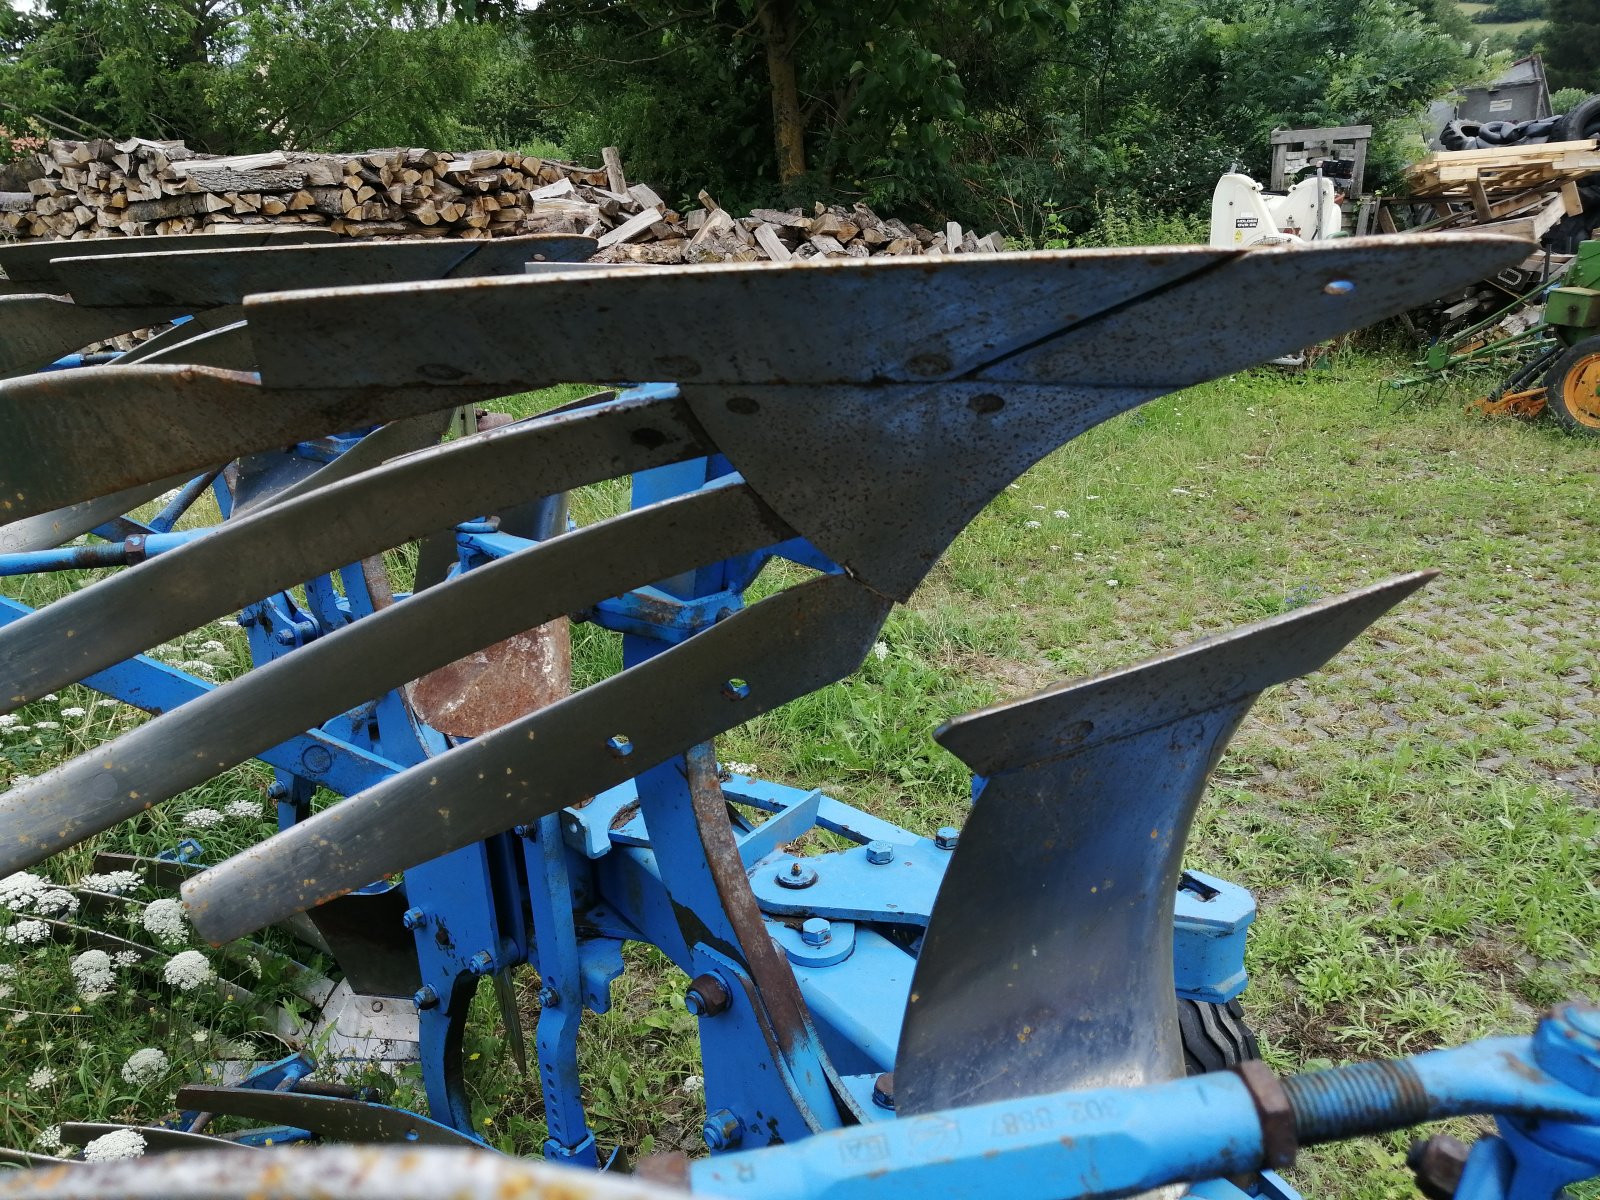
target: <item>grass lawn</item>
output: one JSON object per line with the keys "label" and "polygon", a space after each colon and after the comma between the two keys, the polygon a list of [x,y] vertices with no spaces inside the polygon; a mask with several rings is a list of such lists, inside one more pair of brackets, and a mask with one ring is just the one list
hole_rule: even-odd
{"label": "grass lawn", "polygon": [[[1549,424],[1493,423],[1463,412],[1464,386],[1397,392],[1383,380],[1400,362],[1351,352],[1302,377],[1250,372],[1155,402],[1081,437],[1027,474],[971,525],[884,635],[889,653],[855,677],[739,729],[722,742],[721,758],[753,763],[770,779],[822,789],[921,831],[962,820],[968,787],[960,766],[928,737],[939,721],[993,700],[1117,664],[1400,571],[1432,565],[1444,573],[1317,675],[1265,695],[1220,766],[1191,843],[1189,864],[1251,886],[1259,901],[1245,1005],[1277,1069],[1428,1048],[1498,1031],[1523,1031],[1559,996],[1600,996],[1600,652],[1600,442],[1565,437]],[[268,954],[217,965],[222,981],[183,993],[130,969],[92,1003],[75,989],[67,947],[0,942],[1,1145],[28,1146],[59,1119],[161,1119],[175,1089],[218,1055],[272,1057],[280,1050],[238,989],[268,1000],[293,991]],[[602,1145],[635,1153],[698,1144],[694,1022],[680,1009],[681,981],[651,952],[638,950],[610,1016],[589,1021],[584,1049],[592,1116]],[[194,835],[213,861],[269,833],[265,770],[252,765],[97,839],[97,848],[159,849]],[[0,784],[38,771],[140,718],[77,687],[26,709],[0,742]],[[516,1152],[536,1152],[543,1135],[536,1087],[514,1076],[487,988],[467,1049],[479,1122],[490,1139]],[[1312,1197],[1414,1196],[1399,1137],[1307,1152],[1292,1178]],[[162,649],[170,660],[203,663],[224,679],[245,663],[239,631],[220,624]],[[589,677],[613,654],[607,635],[579,629],[579,673]],[[141,1046],[164,1050],[169,1065],[137,1084],[120,1068]],[[55,881],[73,881],[89,868],[83,847],[40,869]],[[7,592],[38,603],[60,581],[8,581]],[[592,514],[620,502],[615,487],[577,505]],[[224,813],[219,823],[197,829],[195,809]],[[396,1101],[417,1103],[415,1081],[403,1080]]]}
{"label": "grass lawn", "polygon": [[[1529,29],[1536,28],[1544,23],[1541,17],[1522,21],[1474,25],[1473,30],[1476,37],[1481,38],[1496,32],[1503,32],[1509,36],[1514,37]],[[1488,3],[1479,3],[1472,0],[1458,0],[1459,5],[1470,22],[1477,13],[1493,6]]]}

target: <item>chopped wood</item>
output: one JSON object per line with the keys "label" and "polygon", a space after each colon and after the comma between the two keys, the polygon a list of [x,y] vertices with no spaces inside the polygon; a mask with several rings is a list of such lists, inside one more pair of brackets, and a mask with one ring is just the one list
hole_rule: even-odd
{"label": "chopped wood", "polygon": [[624,173],[618,148],[613,146],[603,147],[601,154],[608,181],[607,186],[611,192],[625,194],[629,188]]}
{"label": "chopped wood", "polygon": [[287,166],[289,159],[281,152],[213,158],[193,158],[173,164],[169,168],[173,174],[181,178],[191,174],[207,174],[218,171],[253,171]]}
{"label": "chopped wood", "polygon": [[599,238],[598,247],[602,249],[619,242],[627,241],[647,231],[650,227],[661,219],[660,209],[650,208],[635,216]]}

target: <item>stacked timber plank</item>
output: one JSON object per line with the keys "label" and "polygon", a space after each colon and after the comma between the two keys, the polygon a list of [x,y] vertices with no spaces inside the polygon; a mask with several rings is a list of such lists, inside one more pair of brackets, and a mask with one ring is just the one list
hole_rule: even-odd
{"label": "stacked timber plank", "polygon": [[1435,153],[1406,169],[1406,202],[1429,203],[1442,221],[1464,206],[1459,212],[1471,222],[1485,223],[1522,215],[1551,195],[1559,193],[1570,216],[1583,210],[1577,195],[1577,181],[1600,171],[1600,154],[1594,139]]}
{"label": "stacked timber plank", "polygon": [[981,238],[951,222],[942,231],[879,217],[867,206],[755,211],[735,217],[702,191],[699,207],[680,215],[646,184],[628,184],[616,149],[607,148],[598,169],[494,150],[455,153],[396,147],[341,155],[282,152],[236,156],[200,155],[176,141],[126,140],[52,141],[37,156],[43,172],[24,193],[0,193],[0,237],[68,239],[193,233],[258,225],[312,224],[349,237],[488,237],[542,232],[593,235],[602,261],[665,263],[948,254],[1005,248],[998,233]]}

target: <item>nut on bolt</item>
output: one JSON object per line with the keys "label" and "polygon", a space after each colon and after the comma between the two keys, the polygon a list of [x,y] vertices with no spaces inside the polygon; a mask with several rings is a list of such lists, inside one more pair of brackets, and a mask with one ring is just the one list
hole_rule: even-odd
{"label": "nut on bolt", "polygon": [[885,865],[891,863],[895,856],[895,848],[890,842],[875,839],[867,844],[866,851],[868,862],[874,865]]}
{"label": "nut on bolt", "polygon": [[803,924],[801,932],[802,939],[805,944],[812,947],[821,947],[831,941],[831,925],[828,920],[818,917],[814,917],[806,920]]}
{"label": "nut on bolt", "polygon": [[437,1007],[440,1001],[439,995],[431,985],[423,985],[412,997],[414,1004],[419,1011]]}
{"label": "nut on bolt", "polygon": [[776,882],[782,887],[794,890],[804,889],[816,883],[818,877],[815,869],[797,860],[785,868],[780,868],[776,875]]}
{"label": "nut on bolt", "polygon": [[958,828],[950,826],[944,826],[937,830],[935,836],[935,844],[939,849],[949,851],[955,849],[958,843],[960,832]]}
{"label": "nut on bolt", "polygon": [[726,1011],[732,1002],[728,987],[718,975],[708,972],[692,980],[685,994],[684,1005],[688,1012],[698,1017],[714,1017]]}
{"label": "nut on bolt", "polygon": [[1449,1135],[1439,1134],[1412,1144],[1407,1156],[1407,1165],[1415,1173],[1418,1189],[1430,1200],[1453,1200],[1469,1153],[1469,1147],[1459,1140]]}
{"label": "nut on bolt", "polygon": [[471,956],[466,964],[469,972],[479,976],[491,973],[494,967],[494,960],[492,954],[486,950],[480,950]]}
{"label": "nut on bolt", "polygon": [[426,927],[428,923],[428,918],[425,911],[416,907],[411,907],[404,911],[401,918],[404,928],[412,931]]}
{"label": "nut on bolt", "polygon": [[894,1077],[892,1071],[879,1074],[874,1082],[871,1099],[876,1106],[889,1110],[894,1110]]}
{"label": "nut on bolt", "polygon": [[708,1149],[715,1152],[737,1148],[742,1143],[742,1126],[738,1117],[725,1107],[709,1114],[702,1128],[703,1138]]}

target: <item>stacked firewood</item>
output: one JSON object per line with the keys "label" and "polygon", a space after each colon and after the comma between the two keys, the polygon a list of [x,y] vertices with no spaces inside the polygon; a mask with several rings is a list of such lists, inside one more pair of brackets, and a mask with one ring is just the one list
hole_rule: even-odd
{"label": "stacked firewood", "polygon": [[601,260],[664,263],[974,252],[1004,248],[998,233],[980,239],[952,222],[942,231],[879,217],[866,206],[756,211],[738,218],[701,191],[699,207],[680,215],[647,185],[628,183],[615,148],[606,149],[599,169],[493,150],[452,153],[406,147],[336,155],[282,152],[237,156],[197,155],[179,142],[128,140],[52,141],[37,155],[43,172],[24,193],[0,193],[0,237],[82,239],[95,237],[180,234],[253,225],[313,224],[350,237],[488,237],[539,232],[585,234],[598,238]]}

